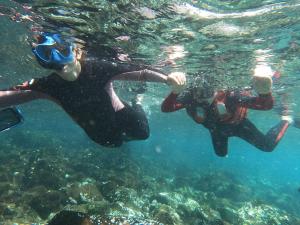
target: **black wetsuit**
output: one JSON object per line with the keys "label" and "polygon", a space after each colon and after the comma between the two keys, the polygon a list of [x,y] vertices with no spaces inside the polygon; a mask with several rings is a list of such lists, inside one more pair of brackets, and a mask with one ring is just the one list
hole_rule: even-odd
{"label": "black wetsuit", "polygon": [[[162,112],[172,112],[180,109],[185,108],[189,116],[191,116],[194,121],[203,125],[210,131],[215,152],[219,156],[226,156],[228,152],[228,138],[234,136],[241,138],[263,151],[269,152],[273,150],[283,136],[289,124],[287,121],[280,121],[277,125],[270,129],[266,135],[259,131],[256,127],[250,120],[246,118],[247,109],[267,110],[272,108],[273,104],[273,99],[271,94],[256,96],[258,97],[249,96],[249,93],[245,92],[239,92],[219,91],[212,104],[210,105],[206,102],[200,104],[194,101],[190,93],[180,99],[176,94],[172,93],[165,99],[162,105]],[[223,115],[219,114],[217,106],[218,102],[225,105],[227,113]],[[203,109],[204,113],[204,117],[198,116],[197,109],[199,107]]]}
{"label": "black wetsuit", "polygon": [[82,70],[77,80],[73,81],[67,81],[63,79],[55,73],[43,78],[39,78],[15,87],[12,89],[32,90],[43,93],[50,97],[63,107],[63,108],[85,131],[92,140],[104,146],[115,147],[121,145],[124,140],[139,139],[147,139],[149,135],[149,128],[146,116],[141,106],[137,104],[131,107],[123,101],[125,107],[117,112],[113,108],[110,97],[105,89],[105,85],[115,76],[124,73],[142,69],[140,66],[111,62],[104,60],[100,60],[94,57],[85,58],[81,65]]}

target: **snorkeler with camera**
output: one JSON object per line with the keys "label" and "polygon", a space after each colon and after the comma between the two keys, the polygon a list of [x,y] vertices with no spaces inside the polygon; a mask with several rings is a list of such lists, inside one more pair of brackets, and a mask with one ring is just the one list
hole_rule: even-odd
{"label": "snorkeler with camera", "polygon": [[188,115],[197,123],[202,125],[209,130],[215,152],[218,156],[225,157],[228,153],[228,139],[233,136],[241,138],[262,151],[269,152],[273,151],[276,146],[282,138],[293,119],[289,115],[282,116],[282,120],[265,134],[258,130],[254,124],[247,118],[247,113],[248,109],[261,110],[268,110],[272,109],[274,100],[273,99],[271,90],[272,86],[272,70],[262,65],[255,68],[253,79],[253,88],[258,95],[254,96],[247,90],[215,90],[213,85],[203,80],[199,84],[194,86],[183,93],[172,91],[165,99],[162,104],[161,108],[163,112],[173,112],[185,108]]}

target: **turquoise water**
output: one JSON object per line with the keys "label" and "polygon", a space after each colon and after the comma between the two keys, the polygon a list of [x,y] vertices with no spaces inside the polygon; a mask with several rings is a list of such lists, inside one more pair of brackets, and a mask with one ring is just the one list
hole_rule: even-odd
{"label": "turquoise water", "polygon": [[[97,216],[110,217],[123,217],[154,220],[168,224],[300,224],[300,152],[299,129],[291,126],[273,153],[264,153],[237,138],[230,138],[228,158],[219,158],[214,154],[208,130],[194,123],[183,111],[170,114],[160,113],[160,105],[169,88],[159,84],[149,84],[144,95],[143,105],[150,123],[151,135],[147,141],[127,143],[119,149],[107,149],[92,143],[80,129],[59,107],[48,102],[38,101],[19,106],[25,117],[25,124],[0,135],[1,168],[0,223],[9,224],[13,222],[45,222],[61,209],[81,210]],[[1,38],[0,73],[1,89],[35,77],[40,77],[48,75],[34,62],[27,39],[31,40],[34,28],[41,26],[50,31],[58,31],[67,36],[105,46],[121,48],[133,61],[150,64],[166,72],[175,71],[186,71],[190,84],[199,75],[211,76],[219,88],[250,86],[253,70],[258,61],[269,65],[282,76],[274,82],[273,92],[276,102],[275,109],[262,112],[251,111],[248,116],[264,133],[281,119],[278,110],[282,104],[286,104],[294,117],[300,116],[298,94],[299,90],[300,16],[300,1],[227,1],[75,1],[0,1],[0,13],[12,15],[16,12],[32,16],[33,22],[24,18],[18,23],[5,14],[0,17]],[[87,191],[91,195],[82,200],[68,186],[88,183],[94,191]],[[56,205],[43,208],[37,206],[51,202],[51,196],[41,194],[45,190],[55,193]],[[122,98],[129,100],[133,93],[120,90],[123,84],[117,82],[117,91]],[[24,10],[24,4],[31,7],[30,11]],[[38,161],[47,162],[39,167]],[[44,176],[51,178],[44,183]]]}

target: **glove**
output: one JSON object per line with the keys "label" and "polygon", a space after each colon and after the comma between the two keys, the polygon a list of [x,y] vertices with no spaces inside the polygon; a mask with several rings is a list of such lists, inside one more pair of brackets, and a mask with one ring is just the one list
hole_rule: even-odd
{"label": "glove", "polygon": [[268,94],[271,92],[272,84],[272,74],[273,74],[271,69],[269,66],[261,65],[255,68],[253,79],[253,86],[255,91],[259,94]]}

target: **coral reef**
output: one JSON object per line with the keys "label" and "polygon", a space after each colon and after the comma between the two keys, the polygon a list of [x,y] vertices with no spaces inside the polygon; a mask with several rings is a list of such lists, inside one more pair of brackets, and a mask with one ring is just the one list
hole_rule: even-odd
{"label": "coral reef", "polygon": [[[55,150],[56,142],[51,142],[36,150],[19,146],[8,139],[0,144],[0,175],[1,179],[0,186],[0,221],[8,224],[13,223],[44,223],[48,221],[56,221],[62,215],[73,215],[72,211],[82,213],[91,217],[104,224],[136,224],[140,223],[173,225],[194,224],[214,225],[219,224],[247,224],[251,225],[260,224],[291,224],[295,225],[300,224],[300,220],[294,212],[287,212],[281,196],[273,188],[272,192],[268,192],[269,198],[262,198],[266,193],[261,190],[259,194],[256,190],[257,186],[246,185],[233,175],[222,171],[208,171],[200,173],[183,168],[170,169],[163,169],[161,163],[151,159],[150,155],[137,161],[131,155],[129,150],[118,151],[101,151],[97,148],[82,148],[71,151],[67,148],[67,144]],[[269,189],[268,184],[258,184],[263,188]],[[284,199],[292,198],[289,194],[285,194]],[[71,212],[66,213],[60,210],[67,210]]]}

